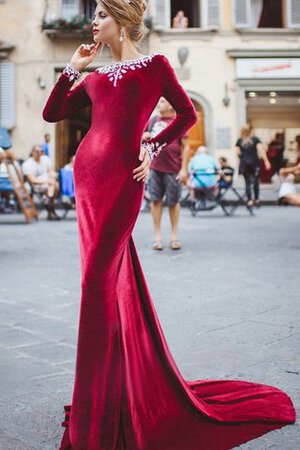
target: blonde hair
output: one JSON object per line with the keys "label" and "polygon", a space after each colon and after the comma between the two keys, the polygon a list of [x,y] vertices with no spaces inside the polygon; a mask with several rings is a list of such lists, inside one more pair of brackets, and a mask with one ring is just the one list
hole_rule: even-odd
{"label": "blonde hair", "polygon": [[118,24],[124,27],[128,36],[132,42],[137,44],[137,47],[141,43],[148,33],[149,29],[145,26],[144,21],[144,13],[147,7],[147,6],[144,0],[131,0],[128,2],[125,0],[96,0],[97,5],[102,5]]}
{"label": "blonde hair", "polygon": [[246,143],[250,141],[251,140],[252,130],[253,129],[251,124],[247,123],[243,125],[241,129],[240,136],[242,139],[243,143]]}

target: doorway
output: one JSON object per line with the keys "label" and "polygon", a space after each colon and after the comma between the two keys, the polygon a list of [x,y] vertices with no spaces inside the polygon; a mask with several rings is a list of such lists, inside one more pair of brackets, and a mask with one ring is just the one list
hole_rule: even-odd
{"label": "doorway", "polygon": [[[300,91],[268,90],[262,91],[250,90],[245,92],[246,98],[246,110],[247,122],[251,123],[255,130],[255,134],[260,138],[272,164],[272,151],[274,154],[274,141],[278,145],[278,140],[282,141],[281,151],[283,152],[283,159],[293,163],[297,162],[298,156],[298,148],[296,139],[300,134]],[[261,177],[263,182],[271,183],[271,178],[275,171],[274,166],[272,172],[266,172],[262,164]]]}

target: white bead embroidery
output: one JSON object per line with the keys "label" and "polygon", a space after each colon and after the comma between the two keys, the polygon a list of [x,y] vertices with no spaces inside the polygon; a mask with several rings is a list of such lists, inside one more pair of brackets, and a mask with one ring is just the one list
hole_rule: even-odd
{"label": "white bead embroidery", "polygon": [[142,143],[141,146],[146,149],[149,154],[151,161],[154,159],[154,156],[159,156],[157,155],[161,152],[162,148],[168,144],[165,141],[163,144],[159,144],[157,141],[153,142],[146,141]]}
{"label": "white bead embroidery", "polygon": [[82,75],[82,72],[81,72],[69,64],[64,68],[64,69],[62,73],[68,77],[70,81],[74,81],[72,80],[77,79]]}
{"label": "white bead embroidery", "polygon": [[144,56],[133,60],[125,60],[112,63],[101,67],[95,70],[99,73],[103,73],[108,74],[109,81],[113,82],[113,86],[116,87],[118,80],[123,78],[124,74],[125,74],[130,70],[134,70],[138,68],[146,67],[148,62],[152,60],[154,56],[159,53],[154,52],[149,55]]}

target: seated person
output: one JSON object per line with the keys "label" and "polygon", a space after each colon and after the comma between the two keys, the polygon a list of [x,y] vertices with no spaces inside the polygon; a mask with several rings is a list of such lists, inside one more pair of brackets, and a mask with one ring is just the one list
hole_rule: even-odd
{"label": "seated person", "polygon": [[61,193],[63,202],[67,204],[72,208],[75,209],[75,196],[74,183],[73,170],[74,166],[75,156],[72,156],[67,164],[64,165],[60,172],[61,182]]}
{"label": "seated person", "polygon": [[39,145],[34,145],[29,158],[25,160],[22,166],[23,173],[27,178],[29,182],[33,187],[35,192],[43,193],[47,196],[48,200],[47,211],[48,209],[48,220],[60,220],[60,218],[55,211],[54,203],[59,194],[59,184],[56,179],[56,174],[51,165],[47,156],[43,154],[42,147]]}
{"label": "seated person", "polygon": [[67,170],[73,170],[75,158],[75,155],[74,155],[70,158],[69,163],[66,164],[63,168]]}
{"label": "seated person", "polygon": [[228,165],[228,160],[224,157],[220,157],[218,161],[220,166],[219,177],[218,183],[220,188],[227,188],[232,185],[233,180],[234,170],[232,167]]}
{"label": "seated person", "polygon": [[[18,171],[21,175],[21,167],[19,163],[11,150],[5,150],[0,147],[0,209],[4,212],[12,212],[16,206],[16,202],[14,194],[14,184],[13,186],[12,181],[18,189],[20,186],[20,182],[18,176]],[[9,164],[9,169],[6,164],[5,161]]]}
{"label": "seated person", "polygon": [[195,201],[195,190],[204,190],[208,189],[212,192],[214,196],[218,196],[219,189],[217,179],[218,174],[219,170],[219,166],[216,160],[212,156],[207,154],[207,148],[204,146],[200,146],[197,150],[196,154],[192,157],[189,163],[189,179],[187,184],[189,189],[191,201]]}
{"label": "seated person", "polygon": [[283,168],[279,171],[280,181],[280,185],[278,193],[279,202],[282,204],[288,204],[298,206],[300,206],[300,193],[296,191],[295,180],[295,176],[300,174],[300,162],[295,166]]}
{"label": "seated person", "polygon": [[188,28],[188,18],[184,15],[184,11],[180,10],[179,10],[176,15],[173,19],[173,28]]}

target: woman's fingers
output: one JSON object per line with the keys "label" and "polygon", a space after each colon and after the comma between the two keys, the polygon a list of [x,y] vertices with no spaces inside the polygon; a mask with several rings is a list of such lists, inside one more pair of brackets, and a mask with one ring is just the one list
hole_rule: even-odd
{"label": "woman's fingers", "polygon": [[150,164],[151,162],[150,157],[146,149],[142,148],[140,149],[139,160],[143,161],[142,162],[138,167],[133,170],[133,178],[137,180],[138,181],[145,181],[148,175],[149,171]]}
{"label": "woman's fingers", "polygon": [[143,161],[143,162],[140,166],[135,169],[134,169],[133,173],[136,173],[144,169],[149,166],[149,165],[148,161]]}
{"label": "woman's fingers", "polygon": [[144,160],[144,155],[145,157],[146,148],[145,150],[142,146],[140,149],[139,160],[142,161]]}

